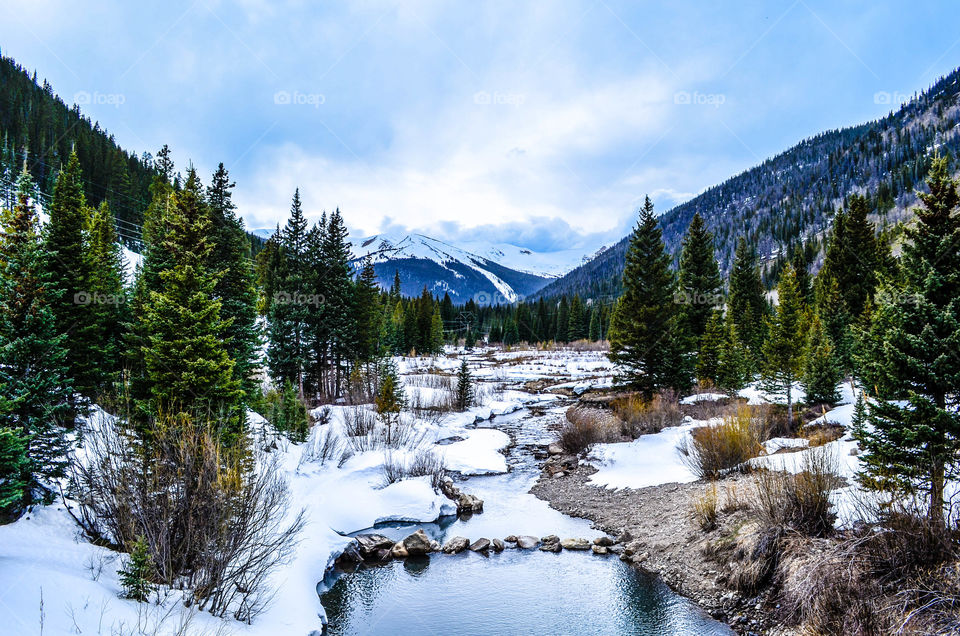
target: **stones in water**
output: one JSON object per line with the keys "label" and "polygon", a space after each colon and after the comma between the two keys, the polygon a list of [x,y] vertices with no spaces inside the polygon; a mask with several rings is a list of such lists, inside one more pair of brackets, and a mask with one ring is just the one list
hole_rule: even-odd
{"label": "stones in water", "polygon": [[549,535],[541,539],[542,543],[539,549],[542,551],[558,553],[563,549],[559,537],[556,535]]}
{"label": "stones in water", "polygon": [[582,538],[571,538],[567,539],[563,539],[560,543],[563,549],[579,551],[585,551],[591,549],[592,544],[589,540]]}
{"label": "stones in water", "polygon": [[480,538],[470,545],[469,549],[474,552],[487,552],[490,548],[491,544],[490,540],[484,538]]}
{"label": "stones in water", "polygon": [[396,559],[400,559],[405,558],[410,555],[402,542],[397,542],[391,550],[391,556]]}
{"label": "stones in water", "polygon": [[473,495],[465,493],[461,493],[457,500],[458,513],[467,512],[473,513],[482,512],[483,508],[483,500]]}
{"label": "stones in water", "polygon": [[514,544],[518,542],[518,537],[515,535],[509,535],[503,540],[507,543],[514,543]]}
{"label": "stones in water", "polygon": [[598,545],[594,544],[591,547],[593,553],[599,555],[604,555],[608,554],[609,550],[607,546]]}
{"label": "stones in water", "polygon": [[456,536],[450,539],[443,545],[442,550],[444,553],[451,554],[456,554],[466,549],[470,546],[470,541],[466,537]]}
{"label": "stones in water", "polygon": [[377,556],[381,550],[385,550],[389,553],[395,542],[388,537],[378,534],[361,534],[356,537],[358,551],[363,560],[383,560]]}
{"label": "stones in water", "polygon": [[518,549],[534,549],[540,545],[540,540],[536,537],[528,535],[518,536],[516,541]]}
{"label": "stones in water", "polygon": [[504,541],[498,538],[494,538],[491,543],[491,548],[496,552],[502,552],[505,548]]}
{"label": "stones in water", "polygon": [[602,536],[594,539],[593,544],[598,546],[607,547],[614,545],[614,540],[610,537],[606,536]]}
{"label": "stones in water", "polygon": [[402,543],[408,554],[412,556],[428,554],[432,549],[430,539],[422,529],[418,530],[404,539]]}

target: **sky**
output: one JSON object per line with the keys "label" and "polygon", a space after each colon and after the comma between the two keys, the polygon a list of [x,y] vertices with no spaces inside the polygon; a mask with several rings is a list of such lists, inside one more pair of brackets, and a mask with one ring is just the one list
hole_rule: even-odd
{"label": "sky", "polygon": [[51,0],[5,0],[0,6],[0,50],[49,81],[66,103],[77,103],[125,148],[139,153],[170,144],[179,170],[192,163],[206,179],[222,161],[237,183],[234,198],[249,229],[272,227],[285,220],[294,189],[298,187],[309,217],[339,207],[354,238],[381,232],[419,232],[442,240],[506,242],[536,250],[583,249],[586,254],[627,234],[647,193],[662,212],[816,133],[880,117],[960,64],[960,4],[949,2],[878,2],[794,0],[761,2],[500,1],[370,0],[313,3],[307,0],[210,0],[150,2]]}

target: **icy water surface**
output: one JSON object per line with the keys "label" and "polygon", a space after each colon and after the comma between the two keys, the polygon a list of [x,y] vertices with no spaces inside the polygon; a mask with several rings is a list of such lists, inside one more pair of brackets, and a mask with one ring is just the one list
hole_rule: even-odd
{"label": "icy water surface", "polygon": [[[317,586],[330,622],[329,635],[382,634],[386,635],[455,634],[460,635],[567,634],[587,635],[662,634],[698,635],[731,634],[731,629],[705,615],[700,609],[656,579],[635,571],[615,557],[568,551],[557,554],[508,548],[504,553],[485,555],[467,552],[456,555],[437,554],[329,577]],[[473,540],[523,534],[594,538],[601,535],[586,520],[571,518],[548,507],[546,503],[527,493],[537,477],[537,464],[528,447],[551,440],[547,425],[559,416],[561,408],[536,417],[524,410],[483,424],[507,431],[517,444],[507,456],[512,471],[504,475],[473,477],[457,484],[467,492],[479,495],[485,502],[485,512],[465,519],[447,518],[432,524],[387,524],[376,527],[378,532],[399,540],[419,528],[442,543],[456,534]]]}

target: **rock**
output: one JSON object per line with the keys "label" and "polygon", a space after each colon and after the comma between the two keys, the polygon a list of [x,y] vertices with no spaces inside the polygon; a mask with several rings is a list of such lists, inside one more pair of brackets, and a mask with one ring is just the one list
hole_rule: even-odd
{"label": "rock", "polygon": [[581,551],[590,550],[592,543],[586,539],[580,538],[571,538],[569,539],[563,539],[560,543],[563,549],[570,550]]}
{"label": "rock", "polygon": [[378,534],[363,534],[356,537],[357,543],[357,549],[364,560],[370,559],[381,549],[389,549],[393,547],[394,541],[386,536]]}
{"label": "rock", "polygon": [[561,478],[566,476],[565,472],[561,470],[557,472],[552,475],[552,478],[556,479],[557,478]]}
{"label": "rock", "polygon": [[517,543],[519,538],[515,535],[508,535],[504,540],[505,542],[510,543]]}
{"label": "rock", "polygon": [[335,566],[342,569],[345,569],[363,561],[363,557],[358,549],[357,543],[350,543],[337,558],[335,562]]}
{"label": "rock", "polygon": [[488,539],[484,538],[480,538],[473,543],[469,546],[469,550],[475,552],[485,552],[489,550],[491,543]]}
{"label": "rock", "polygon": [[444,496],[453,501],[458,501],[461,495],[460,489],[456,486],[451,478],[447,475],[440,483],[440,490]]}
{"label": "rock", "polygon": [[619,555],[622,555],[624,551],[624,547],[618,543],[607,548],[608,552]]}
{"label": "rock", "polygon": [[434,540],[432,540],[430,546],[431,544],[431,551],[434,552],[439,552],[441,549],[441,545],[438,541]]}
{"label": "rock", "polygon": [[400,559],[408,557],[409,553],[402,541],[396,543],[391,550],[391,556],[396,559]]}
{"label": "rock", "polygon": [[470,541],[466,537],[456,536],[450,539],[443,545],[442,550],[444,553],[451,554],[456,554],[466,549],[470,546]]}
{"label": "rock", "polygon": [[593,553],[599,555],[604,555],[608,554],[609,550],[607,546],[593,544],[591,548]]}
{"label": "rock", "polygon": [[562,455],[564,451],[562,447],[559,443],[552,443],[548,445],[547,450],[548,454],[553,455]]}
{"label": "rock", "polygon": [[524,535],[517,538],[517,547],[521,549],[532,549],[538,547],[540,544],[540,540],[536,537],[531,536],[527,535]]}
{"label": "rock", "polygon": [[492,549],[496,552],[502,552],[505,548],[504,542],[498,538],[492,539],[491,545]]}
{"label": "rock", "polygon": [[557,535],[549,535],[541,539],[542,543],[539,549],[546,552],[559,552],[563,549],[559,538]]}
{"label": "rock", "polygon": [[410,535],[403,540],[403,545],[409,555],[422,555],[431,552],[431,541],[422,529],[418,529],[416,532]]}
{"label": "rock", "polygon": [[640,554],[632,557],[633,564],[639,564],[645,562],[650,557],[649,552],[644,552]]}
{"label": "rock", "polygon": [[627,544],[633,541],[634,539],[633,535],[631,534],[629,530],[624,530],[619,536],[617,540],[618,543]]}
{"label": "rock", "polygon": [[614,543],[613,539],[607,536],[602,536],[594,539],[593,544],[599,546],[608,547],[613,545]]}
{"label": "rock", "polygon": [[473,495],[462,492],[457,500],[457,505],[458,513],[463,512],[481,512],[483,509],[483,500]]}
{"label": "rock", "polygon": [[378,562],[383,562],[388,561],[391,557],[391,549],[384,548],[376,551],[370,560]]}

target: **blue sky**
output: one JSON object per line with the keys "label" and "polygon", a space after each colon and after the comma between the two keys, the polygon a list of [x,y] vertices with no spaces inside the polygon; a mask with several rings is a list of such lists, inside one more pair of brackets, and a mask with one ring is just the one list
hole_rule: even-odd
{"label": "blue sky", "polygon": [[0,48],[50,82],[67,103],[76,101],[125,147],[139,152],[170,144],[180,169],[191,160],[205,177],[223,160],[237,183],[235,198],[250,228],[272,226],[286,217],[293,189],[298,186],[311,216],[339,206],[355,235],[417,230],[441,239],[509,241],[542,251],[572,247],[588,251],[625,234],[646,192],[662,211],[817,132],[878,117],[960,64],[960,5],[951,2],[753,1],[643,3],[608,0],[455,2],[367,0],[347,3],[298,1],[80,2],[73,0],[8,0],[0,6]]}

